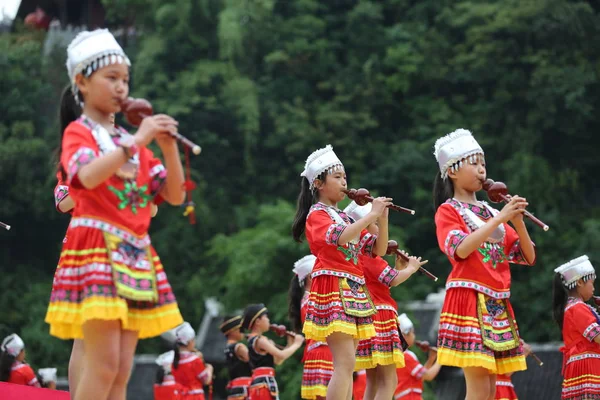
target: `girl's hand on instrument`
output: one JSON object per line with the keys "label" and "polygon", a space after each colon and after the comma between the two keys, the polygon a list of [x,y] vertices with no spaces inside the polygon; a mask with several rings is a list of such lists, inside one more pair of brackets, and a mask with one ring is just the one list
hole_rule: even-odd
{"label": "girl's hand on instrument", "polygon": [[[395,267],[396,270],[403,270],[407,267],[408,263],[408,261],[407,261],[398,254],[396,254]],[[397,250],[406,256],[406,257],[410,257],[409,256],[406,252],[402,250]]]}
{"label": "girl's hand on instrument", "polygon": [[304,341],[305,339],[303,335],[297,334],[296,335],[292,337],[290,336],[288,336],[288,343],[293,342],[291,343],[296,344],[301,345]]}
{"label": "girl's hand on instrument", "polygon": [[507,203],[496,217],[503,223],[510,221],[522,221],[525,209],[528,204],[525,198],[520,197],[517,195],[511,197],[509,202]]}
{"label": "girl's hand on instrument", "polygon": [[[137,146],[146,146],[158,135],[162,133],[169,135],[170,132],[177,132],[177,128],[178,122],[166,115],[162,114],[151,116],[143,119],[138,130],[134,136]],[[161,140],[166,140],[168,139],[161,134]],[[157,143],[161,146],[161,141]],[[176,140],[171,138],[170,140]]]}
{"label": "girl's hand on instrument", "polygon": [[428,260],[421,261],[421,257],[409,256],[409,260],[407,264],[407,268],[413,272],[411,273],[418,271],[421,266],[427,264]]}
{"label": "girl's hand on instrument", "polygon": [[387,208],[388,206],[392,204],[392,200],[391,198],[383,197],[376,197],[372,202],[372,211],[370,211],[379,217],[380,217]]}

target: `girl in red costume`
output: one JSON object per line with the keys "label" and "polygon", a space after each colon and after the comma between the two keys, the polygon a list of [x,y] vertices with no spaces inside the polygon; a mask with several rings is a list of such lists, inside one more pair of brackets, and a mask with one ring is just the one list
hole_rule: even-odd
{"label": "girl in red costume", "polygon": [[597,310],[585,303],[593,297],[596,275],[595,270],[587,256],[581,256],[555,269],[553,300],[553,312],[555,320],[561,329],[564,345],[560,350],[563,354],[563,373],[562,400],[584,400],[600,398],[600,316]]}
{"label": "girl in red costume", "polygon": [[14,333],[4,338],[0,346],[0,381],[16,384],[36,387],[40,387],[40,384],[33,369],[24,361],[26,355],[24,341],[16,334]]}
{"label": "girl in red costume", "polygon": [[249,331],[248,337],[249,351],[249,362],[252,369],[252,381],[249,390],[249,400],[268,400],[279,399],[279,392],[275,376],[275,371],[274,366],[282,363],[292,355],[304,342],[304,338],[300,335],[288,336],[288,342],[286,347],[282,349],[276,346],[275,342],[261,335],[269,330],[270,326],[270,321],[268,317],[268,311],[264,304],[252,304],[246,307],[243,316],[242,329]]}
{"label": "girl in red costume", "polygon": [[[303,372],[301,390],[301,398],[309,400],[318,399],[325,399],[329,382],[333,373],[333,367],[332,356],[326,342],[320,342],[311,340],[307,340],[304,348],[303,365],[304,365]],[[313,269],[316,258],[313,254],[304,257],[297,261],[294,265],[293,271],[295,274],[290,283],[289,296],[289,318],[291,322],[293,331],[299,333],[302,331],[302,326],[306,317],[308,298],[310,292],[312,280],[310,275]]]}
{"label": "girl in red costume", "polygon": [[155,383],[153,387],[154,396],[154,400],[181,400],[185,398],[186,391],[183,385],[176,382],[174,377],[172,374],[172,366],[175,356],[175,352],[172,350],[162,354],[156,359],[156,363],[159,367],[157,374]]}
{"label": "girl in red costume", "polygon": [[[493,400],[495,396],[495,375],[527,369],[513,310],[509,300],[511,277],[509,263],[533,265],[536,257],[535,250],[523,220],[523,214],[528,203],[523,197],[513,196],[500,212],[477,200],[476,193],[482,189],[486,174],[486,167],[483,150],[468,130],[459,129],[437,140],[435,144],[435,154],[439,167],[434,186],[434,197],[436,233],[439,246],[451,263],[452,269],[446,284],[447,290],[441,314],[438,341],[438,360],[439,364],[463,368],[467,391],[466,400]],[[508,225],[509,220],[515,228]]]}
{"label": "girl in red costume", "polygon": [[[377,311],[373,318],[377,335],[369,339],[361,340],[356,353],[356,370],[366,369],[367,381],[364,397],[367,400],[388,400],[393,396],[397,382],[396,369],[404,366],[403,350],[407,347],[406,343],[399,330],[397,308],[397,304],[391,295],[390,289],[404,282],[418,270],[420,266],[428,262],[421,262],[420,258],[410,257],[408,262],[404,262],[402,258],[397,255],[395,267],[391,267],[382,257],[361,256],[360,259],[366,280],[366,284]],[[358,206],[354,201],[343,211],[356,222],[368,215],[372,208],[370,202],[363,206]],[[378,230],[377,224],[373,223],[366,228],[370,233],[377,236]]]}
{"label": "girl in red costume", "polygon": [[[356,349],[359,340],[373,337],[376,333],[372,317],[377,312],[365,285],[364,273],[359,263],[359,254],[374,255],[385,255],[388,237],[388,219],[387,206],[391,204],[391,199],[382,197],[374,199],[372,212],[357,223],[336,207],[346,197],[342,190],[347,189],[346,176],[342,163],[329,145],[312,153],[306,161],[298,203],[297,211],[292,230],[294,239],[300,241],[304,232],[312,254],[316,256],[303,331],[307,338],[319,342],[327,342],[333,357],[334,372],[327,391],[327,400],[346,400],[351,396]],[[379,219],[379,237],[367,233],[366,227]]]}
{"label": "girl in red costume", "polygon": [[176,341],[175,345],[172,372],[176,382],[180,384],[185,388],[186,392],[181,398],[185,400],[205,400],[204,385],[208,385],[212,383],[213,371],[212,365],[205,363],[201,354],[195,349],[195,331],[188,322],[184,323],[172,331]]}

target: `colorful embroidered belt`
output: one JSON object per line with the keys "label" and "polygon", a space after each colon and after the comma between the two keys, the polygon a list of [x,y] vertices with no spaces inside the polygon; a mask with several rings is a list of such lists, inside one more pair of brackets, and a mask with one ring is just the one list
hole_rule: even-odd
{"label": "colorful embroidered belt", "polygon": [[248,396],[248,388],[252,382],[252,377],[239,377],[230,381],[227,386],[227,399],[229,400],[246,399]]}
{"label": "colorful embroidered belt", "polygon": [[327,346],[327,343],[325,342],[318,341],[309,345],[307,349],[307,352],[311,352],[310,351],[315,349],[321,346]]}

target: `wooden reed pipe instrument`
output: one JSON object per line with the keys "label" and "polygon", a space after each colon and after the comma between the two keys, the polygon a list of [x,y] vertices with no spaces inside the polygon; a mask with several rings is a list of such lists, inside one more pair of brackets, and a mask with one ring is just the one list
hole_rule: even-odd
{"label": "wooden reed pipe instrument", "polygon": [[[488,179],[482,182],[483,190],[487,192],[488,197],[492,202],[497,203],[503,202],[508,203],[510,200],[507,187],[503,182],[496,182],[491,179]],[[541,227],[544,231],[548,231],[550,227],[532,214],[526,210],[524,212],[524,216],[528,218],[537,225]]]}
{"label": "wooden reed pipe instrument", "polygon": [[[139,98],[138,100],[130,97],[121,103],[122,112],[125,116],[126,120],[132,125],[136,127],[140,125],[142,120],[145,118],[153,115],[153,109],[151,104],[147,100]],[[197,155],[201,153],[201,147],[188,139],[179,133],[170,133],[174,138],[186,146],[189,147],[193,154]]]}
{"label": "wooden reed pipe instrument", "polygon": [[[393,254],[397,255],[407,262],[409,261],[409,258],[403,253],[399,250],[399,246],[397,242],[393,240],[388,240],[388,246],[386,251],[386,255],[390,255]],[[438,277],[437,277],[421,266],[419,268],[419,272],[423,274],[434,281],[438,281]]]}
{"label": "wooden reed pipe instrument", "polygon": [[278,336],[282,337],[288,335],[286,336],[294,337],[296,336],[296,332],[288,331],[286,327],[283,325],[271,324],[269,328],[272,332],[276,333]]}
{"label": "wooden reed pipe instrument", "polygon": [[[362,188],[357,189],[341,189],[351,200],[355,201],[357,205],[362,206],[366,205],[368,202],[372,202],[374,199],[370,194],[369,190]],[[407,213],[414,215],[415,211],[411,209],[406,208],[393,204],[387,206],[392,210]]]}
{"label": "wooden reed pipe instrument", "polygon": [[543,361],[532,351],[529,353],[529,357],[530,356],[537,362],[540,367],[544,365]]}
{"label": "wooden reed pipe instrument", "polygon": [[11,228],[11,226],[2,222],[0,222],[0,227],[6,229],[6,230],[10,230]]}

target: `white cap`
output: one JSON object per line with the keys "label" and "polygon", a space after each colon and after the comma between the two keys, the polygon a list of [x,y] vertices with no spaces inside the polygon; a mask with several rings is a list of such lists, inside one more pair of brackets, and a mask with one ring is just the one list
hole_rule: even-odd
{"label": "white cap", "polygon": [[130,62],[123,50],[114,37],[107,29],[98,29],[93,31],[82,31],[72,40],[67,49],[67,58],[66,65],[73,93],[76,93],[75,77],[80,73],[84,73],[89,68],[91,68],[90,72],[108,65],[125,63],[130,66]]}
{"label": "white cap", "polygon": [[589,260],[588,256],[584,255],[568,262],[555,269],[554,272],[560,274],[565,287],[571,289],[575,287],[579,278],[585,281],[596,278],[595,271],[593,266]]}
{"label": "white cap", "polygon": [[458,162],[466,158],[480,154],[483,155],[484,151],[472,135],[471,131],[464,129],[458,129],[440,138],[435,142],[434,149],[434,154],[438,163],[442,178],[444,179],[447,177],[449,168]]}
{"label": "white cap", "polygon": [[55,382],[56,384],[57,380],[57,368],[42,368],[38,370],[38,374],[39,374],[43,383]]}
{"label": "white cap", "polygon": [[299,282],[302,283],[306,276],[310,274],[313,270],[316,259],[315,255],[310,254],[310,255],[305,256],[299,260],[294,263],[293,271],[298,277]]}
{"label": "white cap", "polygon": [[14,357],[18,356],[25,347],[23,340],[15,333],[13,333],[5,338],[0,346],[0,349]]}
{"label": "white cap", "polygon": [[159,357],[155,360],[156,364],[162,367],[166,374],[170,374],[171,372],[171,367],[173,363],[175,354],[173,350],[166,352],[158,356]]}
{"label": "white cap", "polygon": [[178,344],[187,345],[191,340],[195,338],[195,332],[191,325],[186,321],[177,327],[171,330],[172,333],[175,338],[175,340]]}
{"label": "white cap", "polygon": [[409,333],[414,328],[414,324],[413,323],[405,313],[402,313],[398,318],[398,322],[400,326],[401,333],[405,335]]}
{"label": "white cap", "polygon": [[343,210],[346,214],[356,221],[361,219],[371,212],[372,208],[372,204],[370,202],[363,206],[359,206],[354,200]]}
{"label": "white cap", "polygon": [[322,148],[315,151],[307,158],[304,170],[300,175],[308,180],[311,189],[313,188],[315,179],[321,174],[326,171],[330,173],[340,170],[344,170],[344,167],[342,163],[334,152],[331,145],[328,145],[324,148]]}

